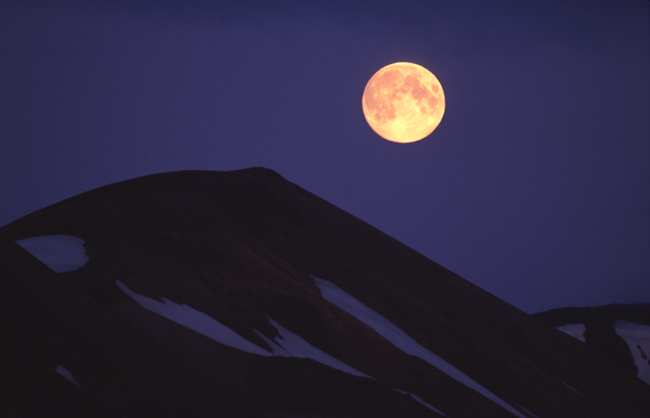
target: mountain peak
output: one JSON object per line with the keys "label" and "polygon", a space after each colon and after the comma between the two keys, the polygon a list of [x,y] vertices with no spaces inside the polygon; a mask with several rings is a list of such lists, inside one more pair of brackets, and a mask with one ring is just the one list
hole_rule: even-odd
{"label": "mountain peak", "polygon": [[[91,399],[109,399],[119,413],[138,417],[151,398],[136,400],[119,395],[119,379],[133,379],[146,386],[150,368],[174,366],[164,393],[174,408],[191,408],[174,393],[174,379],[223,395],[214,400],[200,398],[207,411],[223,405],[258,416],[396,416],[583,417],[644,416],[650,408],[647,385],[626,375],[582,344],[482,290],[373,227],[262,167],[230,172],[188,171],[151,175],[98,188],[55,204],[0,228],[0,240],[7,255],[2,267],[10,272],[6,292],[16,296],[4,318],[18,318],[28,324],[23,333],[7,325],[17,343],[8,355],[25,356],[25,364],[36,358],[65,383],[70,375]],[[88,256],[75,270],[42,268],[52,254],[26,253],[31,241],[35,245],[48,240],[73,245],[72,253]],[[118,367],[120,376],[111,387],[102,362],[114,355],[126,362],[134,355],[153,358],[134,372]],[[117,341],[108,348],[98,348],[97,339]],[[14,281],[33,290],[11,291]],[[45,323],[57,332],[40,335]]]}

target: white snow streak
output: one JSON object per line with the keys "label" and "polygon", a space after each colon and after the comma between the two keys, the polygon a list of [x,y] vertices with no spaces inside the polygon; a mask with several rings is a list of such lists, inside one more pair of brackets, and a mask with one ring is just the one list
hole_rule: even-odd
{"label": "white snow streak", "polygon": [[582,341],[582,342],[586,342],[583,335],[586,329],[585,324],[579,323],[572,323],[564,325],[555,327],[557,329],[573,337]]}
{"label": "white snow streak", "polygon": [[160,302],[134,292],[118,280],[117,284],[120,289],[144,308],[158,314],[227,346],[258,355],[309,358],[328,366],[344,372],[359,376],[365,375],[321,350],[311,345],[300,337],[286,329],[272,319],[268,318],[271,324],[277,329],[280,336],[270,340],[254,329],[273,349],[273,353],[269,352],[244,338],[232,330],[206,314],[195,309],[185,304],[179,305],[165,298]]}
{"label": "white snow streak", "polygon": [[423,347],[397,326],[367,306],[332,283],[312,276],[321,292],[322,297],[355,317],[369,326],[387,340],[406,353],[421,358],[446,374],[476,391],[499,405],[510,412],[522,418],[526,418],[520,412],[449,363],[435,354]]}
{"label": "white snow streak", "polygon": [[530,417],[535,418],[540,418],[539,416],[533,413],[524,407],[519,404],[515,402],[516,405],[530,415]]}
{"label": "white snow streak", "polygon": [[319,349],[311,345],[306,341],[297,335],[291,332],[272,319],[268,318],[270,323],[277,329],[280,335],[272,340],[268,339],[258,332],[259,335],[266,340],[273,349],[275,355],[287,357],[309,358],[338,370],[358,376],[368,377],[359,371]]}
{"label": "white snow streak", "polygon": [[29,238],[15,241],[16,243],[29,252],[54,271],[59,273],[76,270],[88,262],[89,258],[86,254],[84,246],[84,240],[77,237],[65,235],[48,235]]}
{"label": "white snow streak", "polygon": [[212,339],[222,344],[250,353],[268,356],[273,354],[247,340],[227,327],[206,314],[198,311],[186,304],[179,305],[165,298],[160,302],[145,296],[140,295],[134,292],[124,285],[121,281],[117,280],[118,287],[143,307],[162,316]]}
{"label": "white snow streak", "polygon": [[441,411],[429,404],[424,401],[419,397],[415,395],[398,389],[393,389],[398,392],[409,395],[415,400],[430,409],[443,416],[448,417],[448,416]]}
{"label": "white snow streak", "polygon": [[61,365],[57,365],[54,371],[62,376],[71,382],[79,387],[81,387],[80,385],[74,377],[72,373],[67,369]]}
{"label": "white snow streak", "polygon": [[577,390],[567,383],[563,381],[561,381],[561,383],[571,390],[577,394],[581,395],[579,396],[585,397],[582,393]]}
{"label": "white snow streak", "polygon": [[619,320],[612,323],[615,331],[627,344],[630,350],[638,370],[637,376],[650,385],[650,325],[643,325],[624,320]]}

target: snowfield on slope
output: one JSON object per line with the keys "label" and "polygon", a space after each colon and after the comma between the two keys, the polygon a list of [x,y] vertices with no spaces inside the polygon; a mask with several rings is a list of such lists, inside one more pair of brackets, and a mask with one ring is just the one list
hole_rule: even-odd
{"label": "snowfield on slope", "polygon": [[413,399],[430,409],[437,413],[446,417],[449,417],[446,414],[429,404],[419,397],[411,393],[397,389],[394,389],[395,391],[408,395]]}
{"label": "snowfield on slope", "polygon": [[630,350],[638,370],[637,376],[650,385],[650,325],[644,325],[624,320],[619,320],[612,323],[615,331],[627,344]]}
{"label": "snowfield on slope", "polygon": [[585,324],[577,323],[565,324],[567,325],[556,326],[555,328],[583,342],[586,342],[584,335],[586,328]]}
{"label": "snowfield on slope", "polygon": [[66,368],[61,365],[57,365],[54,371],[77,386],[81,387],[77,380],[76,380],[71,372]]}
{"label": "snowfield on slope", "polygon": [[268,318],[271,324],[277,329],[280,336],[270,340],[257,331],[258,335],[262,336],[273,349],[272,353],[249,341],[208,315],[185,304],[180,305],[163,297],[163,303],[134,292],[118,280],[117,285],[122,291],[138,303],[142,307],[195,331],[224,345],[254,354],[266,356],[274,356],[308,358],[333,368],[353,375],[367,377],[362,373],[310,344],[299,336],[291,332],[272,319]]}
{"label": "snowfield on slope", "polygon": [[[637,376],[650,385],[650,325],[643,325],[624,320],[618,320],[611,323],[617,335],[623,339],[627,344],[635,364],[638,368],[638,372]],[[557,329],[573,337],[585,342],[584,333],[586,329],[585,324],[577,323],[563,325],[554,327]]]}
{"label": "snowfield on slope", "polygon": [[423,347],[397,326],[367,306],[332,283],[312,276],[323,298],[352,315],[373,329],[381,336],[406,353],[420,358],[460,382],[486,397],[510,412],[522,418],[527,418],[509,404],[504,401],[445,360]]}
{"label": "snowfield on slope", "polygon": [[84,240],[77,237],[65,235],[50,235],[46,236],[39,236],[15,241],[17,244],[30,253],[57,273],[61,273],[76,270],[86,264],[89,260],[84,247]]}

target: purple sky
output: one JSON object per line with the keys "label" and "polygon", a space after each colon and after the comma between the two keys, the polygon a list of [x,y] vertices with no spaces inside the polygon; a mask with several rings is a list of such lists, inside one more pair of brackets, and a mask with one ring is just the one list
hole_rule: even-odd
{"label": "purple sky", "polygon": [[[271,7],[244,1],[19,1],[0,0],[0,226],[63,199],[103,185],[153,173],[190,169],[229,170],[263,165],[373,225],[486,290],[529,313],[561,306],[591,306],[612,303],[650,302],[650,30],[648,1],[556,1],[462,2],[458,1],[332,2],[270,2]],[[445,90],[447,108],[440,126],[430,137],[413,144],[392,144],[372,132],[364,118],[360,100],[366,83],[379,68],[397,61],[415,62],[434,72]]]}

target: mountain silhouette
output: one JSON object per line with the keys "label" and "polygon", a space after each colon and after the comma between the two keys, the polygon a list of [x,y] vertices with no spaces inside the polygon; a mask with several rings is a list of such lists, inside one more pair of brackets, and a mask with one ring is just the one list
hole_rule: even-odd
{"label": "mountain silhouette", "polygon": [[9,416],[128,417],[513,417],[646,417],[650,411],[650,387],[585,344],[498,299],[366,223],[266,169],[256,168],[228,172],[186,171],[151,175],[98,188],[45,208],[0,228],[2,386],[0,404]]}
{"label": "mountain silhouette", "polygon": [[622,369],[636,376],[650,384],[650,328],[650,304],[612,304],[607,306],[589,307],[576,307],[560,308],[534,314],[539,319],[579,339],[600,353]]}

